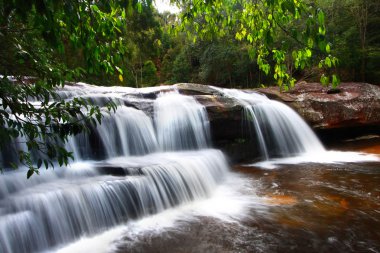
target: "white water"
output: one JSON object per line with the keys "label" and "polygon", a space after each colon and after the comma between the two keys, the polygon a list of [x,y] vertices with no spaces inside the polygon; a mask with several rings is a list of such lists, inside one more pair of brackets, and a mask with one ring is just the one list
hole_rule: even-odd
{"label": "white water", "polygon": [[293,157],[281,158],[273,159],[250,164],[250,166],[260,167],[266,169],[272,169],[279,168],[283,165],[309,163],[320,163],[327,164],[346,163],[369,162],[380,162],[380,156],[374,154],[370,154],[357,152],[330,151],[329,151],[325,151],[317,153],[307,153],[297,156]]}
{"label": "white water", "polygon": [[173,92],[161,94],[155,101],[155,123],[157,127],[157,132],[158,140],[162,149],[166,151],[180,150],[197,149],[208,147],[210,142],[209,122],[205,108],[197,102],[191,97],[186,96]]}
{"label": "white water", "polygon": [[[29,180],[25,180],[26,170],[8,171],[0,177],[0,252],[33,252],[44,251],[73,241],[83,236],[95,235],[118,225],[162,212],[167,209],[208,198],[225,178],[228,168],[226,160],[221,151],[208,149],[210,141],[209,123],[205,109],[192,98],[175,93],[162,94],[155,102],[155,125],[150,117],[140,110],[120,105],[114,115],[104,111],[102,124],[92,128],[92,132],[70,137],[66,146],[78,161],[66,168],[56,166],[55,170],[41,171],[41,176],[34,176]],[[101,105],[110,99],[122,104],[128,92],[136,92],[127,89],[118,94],[104,90],[80,84],[89,90],[93,102]],[[73,96],[83,95],[83,90],[67,88],[61,92],[61,96],[69,99]],[[162,153],[163,149],[173,151]],[[179,152],[179,150],[193,150]]]}
{"label": "white water", "polygon": [[[152,121],[145,113],[139,110],[121,105],[117,109],[115,113],[103,112],[102,124],[98,125],[93,131],[97,134],[97,138],[101,141],[97,144],[102,146],[103,157],[111,157],[137,155],[143,155],[158,151],[158,145]],[[69,151],[73,152],[75,161],[86,159],[86,158],[95,159],[90,142],[90,136],[85,133],[70,138],[66,146]]]}
{"label": "white water", "polygon": [[255,131],[261,152],[264,160],[250,165],[270,169],[276,168],[283,164],[318,163],[371,162],[376,161],[380,161],[380,156],[355,152],[327,151],[312,130],[296,112],[286,105],[277,101],[271,100],[265,96],[254,92],[249,93],[244,91],[215,88],[227,96],[239,100],[244,106],[245,119],[248,123],[249,131]]}
{"label": "white water", "polygon": [[169,209],[155,215],[149,216],[139,220],[129,222],[126,224],[92,237],[83,237],[79,240],[62,248],[57,249],[55,253],[76,253],[87,252],[106,253],[115,251],[119,245],[125,245],[126,240],[131,247],[135,243],[139,242],[141,235],[147,234],[152,235],[158,235],[168,229],[175,228],[180,230],[184,222],[198,221],[203,217],[210,217],[221,220],[225,223],[234,223],[246,218],[249,209],[253,207],[257,210],[265,210],[268,206],[263,202],[263,198],[256,195],[254,186],[255,184],[248,179],[232,173],[228,173],[225,181],[216,187],[212,194],[209,198],[192,202],[178,207]]}
{"label": "white water", "polygon": [[264,160],[268,160],[273,158],[295,156],[307,153],[319,153],[325,151],[324,147],[308,125],[305,122],[294,110],[282,103],[269,99],[265,96],[257,93],[248,93],[243,91],[237,90],[222,89],[216,88],[221,92],[227,96],[237,99],[244,105],[245,109],[244,111],[249,130],[254,131],[257,136],[259,146]]}
{"label": "white water", "polygon": [[[135,90],[130,88],[101,87],[79,84],[60,91],[62,98],[70,99],[74,96],[88,96],[95,103],[102,105],[110,98],[120,104],[115,114],[104,113],[103,124],[92,128],[92,132],[70,137],[66,147],[72,151],[77,162],[65,168],[56,166],[55,170],[41,171],[41,175],[25,180],[26,169],[22,168],[17,171],[6,171],[0,178],[0,252],[38,252],[59,249],[63,252],[108,252],[115,237],[126,236],[133,239],[136,234],[155,231],[159,233],[161,228],[175,226],[178,219],[190,220],[203,215],[215,217],[230,222],[243,215],[246,207],[256,204],[258,199],[241,194],[245,181],[229,173],[228,165],[222,152],[210,148],[210,131],[206,109],[191,97],[178,94],[171,87]],[[296,113],[286,106],[258,94],[219,89],[223,94],[238,99],[245,107],[245,116],[251,130],[256,137],[265,161],[254,166],[273,167],[278,163],[320,161],[327,158],[326,154],[331,154],[336,158],[337,154],[326,152],[311,130]],[[154,109],[150,117],[140,110],[122,105],[132,99],[139,100],[139,92],[152,95],[152,99],[146,99]],[[151,93],[160,90],[167,90],[156,99]],[[1,152],[2,159],[6,158],[6,153]],[[356,157],[351,153],[350,158]],[[84,249],[84,245],[91,247]]]}
{"label": "white water", "polygon": [[[181,204],[208,197],[224,177],[228,169],[223,154],[216,150],[205,150],[201,151],[170,154],[165,153],[127,159],[123,158],[107,161],[108,165],[120,167],[131,175],[122,177],[116,176],[97,175],[92,177],[57,177],[46,175],[46,181],[37,182],[23,189],[18,189],[4,198],[5,204],[1,206],[0,237],[1,252],[31,252],[44,249],[59,244],[71,241],[84,234],[94,234],[131,220],[160,212],[168,208]],[[140,164],[141,159],[145,161],[139,168],[129,167],[135,164]],[[39,239],[33,238],[38,235]],[[22,245],[18,243],[21,239]],[[87,164],[87,168],[92,166]]]}

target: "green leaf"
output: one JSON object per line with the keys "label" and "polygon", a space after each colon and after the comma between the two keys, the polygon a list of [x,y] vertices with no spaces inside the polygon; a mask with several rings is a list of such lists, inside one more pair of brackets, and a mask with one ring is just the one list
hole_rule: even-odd
{"label": "green leaf", "polygon": [[29,179],[34,173],[35,172],[34,169],[29,169],[27,173],[27,179]]}
{"label": "green leaf", "polygon": [[314,46],[314,40],[312,38],[308,38],[308,47],[311,48]]}
{"label": "green leaf", "polygon": [[330,53],[330,45],[328,43],[326,46],[326,53]]}
{"label": "green leaf", "polygon": [[294,60],[297,59],[297,52],[296,51],[292,51],[292,57]]}
{"label": "green leaf", "polygon": [[310,49],[306,49],[306,56],[310,58],[312,55],[312,53]]}
{"label": "green leaf", "polygon": [[330,57],[326,57],[325,61],[326,67],[327,65],[330,69],[331,67],[331,62]]}
{"label": "green leaf", "polygon": [[94,4],[90,6],[91,9],[96,12],[99,12],[99,8],[95,5]]}
{"label": "green leaf", "polygon": [[121,68],[117,66],[115,66],[116,70],[120,73],[119,74],[123,75],[123,72]]}
{"label": "green leaf", "polygon": [[329,77],[328,77],[323,74],[321,77],[320,81],[322,85],[327,86],[328,86],[329,82]]}
{"label": "green leaf", "polygon": [[38,170],[41,166],[42,164],[42,159],[38,159],[37,164],[37,165]]}
{"label": "green leaf", "polygon": [[138,12],[141,13],[143,8],[142,9],[142,5],[139,1],[136,5],[137,9]]}
{"label": "green leaf", "polygon": [[339,77],[337,77],[334,73],[332,76],[332,87],[335,88],[340,84],[340,80]]}
{"label": "green leaf", "polygon": [[320,25],[323,25],[325,21],[325,16],[323,11],[321,10],[319,10],[318,15],[318,21]]}
{"label": "green leaf", "polygon": [[51,117],[47,117],[45,121],[45,124],[48,125],[51,123]]}

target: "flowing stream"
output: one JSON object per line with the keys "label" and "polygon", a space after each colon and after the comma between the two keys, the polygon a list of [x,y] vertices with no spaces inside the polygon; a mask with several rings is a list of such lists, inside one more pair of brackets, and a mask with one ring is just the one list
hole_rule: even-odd
{"label": "flowing stream", "polygon": [[[297,190],[280,190],[279,185],[288,183],[280,172],[279,180],[264,181],[272,172],[267,172],[266,168],[285,167],[284,172],[289,174],[293,165],[299,175],[305,175],[305,182],[334,188],[322,180],[312,179],[312,172],[302,174],[303,168],[301,164],[309,164],[317,173],[324,175],[319,166],[310,164],[323,162],[332,164],[365,161],[379,164],[379,156],[353,152],[337,152],[327,151],[304,121],[290,108],[256,93],[214,88],[221,95],[235,99],[244,106],[244,124],[255,133],[263,161],[231,170],[227,157],[219,150],[212,148],[210,126],[206,108],[190,96],[181,95],[174,87],[143,89],[97,87],[85,84],[72,85],[58,91],[62,98],[71,99],[76,96],[88,96],[95,104],[104,105],[110,98],[119,105],[115,113],[104,112],[102,124],[92,128],[91,132],[70,137],[65,147],[74,154],[75,162],[66,167],[57,167],[53,170],[41,171],[41,175],[26,180],[26,169],[6,170],[0,177],[0,252],[8,253],[51,252],[230,252],[274,251],[271,247],[258,243],[256,247],[238,240],[252,240],[257,242],[259,236],[264,236],[263,242],[274,236],[272,231],[276,225],[267,229],[258,228],[260,221],[266,226],[272,218],[274,206],[293,206],[302,203]],[[21,148],[22,139],[16,141],[0,152],[3,162],[14,161],[13,151]],[[232,229],[246,234],[246,238],[233,235]],[[319,197],[310,193],[311,202],[315,204]],[[231,237],[224,244],[220,241],[224,234]],[[379,198],[378,187],[371,195]],[[277,196],[279,192],[287,196],[284,200]],[[338,240],[339,236],[333,235],[330,240]],[[301,217],[298,209],[293,212]],[[337,197],[338,201],[347,197]],[[176,238],[177,242],[173,242],[170,238]]]}
{"label": "flowing stream", "polygon": [[265,96],[257,93],[248,93],[243,91],[217,88],[225,95],[239,100],[244,106],[245,121],[250,131],[254,131],[257,135],[260,148],[264,160],[268,160],[272,158],[287,157],[297,156],[301,154],[312,153],[320,153],[325,151],[324,147],[310,128],[298,114],[289,107],[277,101],[271,100]]}

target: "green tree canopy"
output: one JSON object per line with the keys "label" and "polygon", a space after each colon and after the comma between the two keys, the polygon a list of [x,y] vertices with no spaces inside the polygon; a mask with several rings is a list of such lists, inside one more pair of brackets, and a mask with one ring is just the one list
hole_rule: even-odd
{"label": "green tree canopy", "polygon": [[[320,9],[315,7],[316,4],[301,0],[212,0],[208,1],[182,1],[184,10],[181,14],[181,22],[180,31],[186,32],[194,41],[198,39],[209,40],[226,37],[232,33],[237,41],[245,41],[252,45],[249,51],[250,57],[256,60],[259,67],[265,74],[273,76],[279,86],[285,89],[292,87],[295,81],[289,68],[290,64],[295,69],[303,69],[311,64],[316,56],[321,58],[318,65],[326,73],[321,76],[321,82],[326,85],[331,82],[334,88],[339,84],[339,78],[328,70],[337,65],[337,59],[330,54],[331,46],[326,39],[325,13]],[[289,43],[289,40],[283,40],[284,34],[297,43]]]}
{"label": "green tree canopy", "polygon": [[339,68],[341,77],[349,81],[364,81],[374,83],[379,83],[380,79],[380,31],[378,28],[380,24],[380,2],[376,0],[320,0],[319,4],[325,11],[327,19],[327,35],[332,41],[334,45],[333,51],[341,61]]}
{"label": "green tree canopy", "polygon": [[142,69],[143,79],[143,83],[148,86],[152,86],[157,84],[158,80],[157,74],[157,70],[155,64],[150,60],[149,60],[145,62]]}

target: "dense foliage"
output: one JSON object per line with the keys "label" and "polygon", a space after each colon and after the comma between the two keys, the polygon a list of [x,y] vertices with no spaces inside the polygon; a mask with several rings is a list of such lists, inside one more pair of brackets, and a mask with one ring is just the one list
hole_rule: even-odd
{"label": "dense foliage", "polygon": [[[278,85],[286,89],[293,86],[295,82],[290,68],[303,70],[311,61],[312,56],[317,53],[328,54],[319,63],[320,68],[330,68],[335,66],[337,62],[336,58],[330,55],[330,44],[326,42],[325,13],[320,9],[313,8],[312,4],[294,0],[249,1],[217,0],[213,1],[196,1],[185,6],[185,10],[182,14],[182,28],[191,36],[190,30],[194,30],[197,35],[193,40],[197,38],[213,40],[217,38],[227,38],[233,43],[243,41],[249,46],[248,53],[262,71],[267,75],[273,76]],[[331,80],[334,87],[339,83],[336,75],[332,75]],[[320,82],[329,84],[329,76],[323,75]],[[284,40],[285,35],[296,42]]]}
{"label": "dense foliage", "polygon": [[[65,81],[69,81],[93,73],[118,73],[121,80],[123,72],[120,66],[123,62],[123,53],[127,51],[123,36],[127,12],[135,8],[141,8],[141,3],[137,3],[133,7],[129,1],[99,1],[95,3],[88,1],[51,1],[35,0],[31,1],[0,1],[0,33],[1,55],[0,72],[2,76],[0,82],[0,145],[2,149],[7,147],[11,141],[16,139],[25,141],[28,151],[19,151],[19,161],[29,167],[28,178],[43,165],[47,168],[53,165],[52,160],[57,159],[60,165],[68,163],[68,159],[73,155],[65,150],[64,143],[69,135],[77,134],[87,129],[88,124],[101,123],[101,112],[98,107],[89,105],[88,101],[78,98],[68,101],[62,100],[55,92],[55,88],[63,85]],[[75,57],[79,62],[74,62],[66,57]],[[32,159],[32,154],[36,154],[37,160]],[[26,79],[22,76],[34,76]]]}
{"label": "dense foliage", "polygon": [[[120,85],[136,87],[151,86],[160,83],[194,82],[231,87],[253,87],[276,84],[286,90],[302,79],[318,81],[325,85],[338,86],[340,76],[344,80],[358,80],[379,83],[380,34],[378,29],[380,5],[376,0],[322,0],[316,1],[302,0],[239,0],[171,1],[180,7],[181,13],[158,13],[150,0],[72,1],[33,0],[29,1],[13,0],[0,0],[0,147],[5,150],[10,142],[18,138],[26,142],[28,152],[19,151],[18,160],[29,167],[28,177],[37,171],[43,164],[47,169],[55,159],[61,164],[66,164],[72,155],[63,148],[68,136],[87,130],[89,124],[101,123],[102,109],[81,98],[65,101],[54,92],[66,82],[81,80],[100,85]],[[114,105],[110,102],[108,110],[115,109]]]}
{"label": "dense foliage", "polygon": [[266,85],[277,84],[291,85],[294,80],[320,81],[326,85],[331,82],[335,86],[339,81],[338,76],[344,81],[364,81],[378,84],[380,79],[379,68],[380,38],[378,29],[380,4],[377,0],[348,0],[340,1],[330,0],[308,1],[219,1],[195,1],[190,4],[183,3],[184,11],[180,14],[182,31],[171,37],[175,43],[162,58],[161,81],[170,82],[187,81],[234,87],[257,87],[262,84]]}
{"label": "dense foliage", "polygon": [[342,1],[336,0],[319,0],[320,7],[325,10],[327,22],[327,34],[334,46],[334,54],[338,56],[340,60],[339,73],[343,80],[352,81],[363,81],[371,83],[379,84],[380,76],[380,32],[379,28],[380,22],[380,1],[374,0],[346,0]]}

